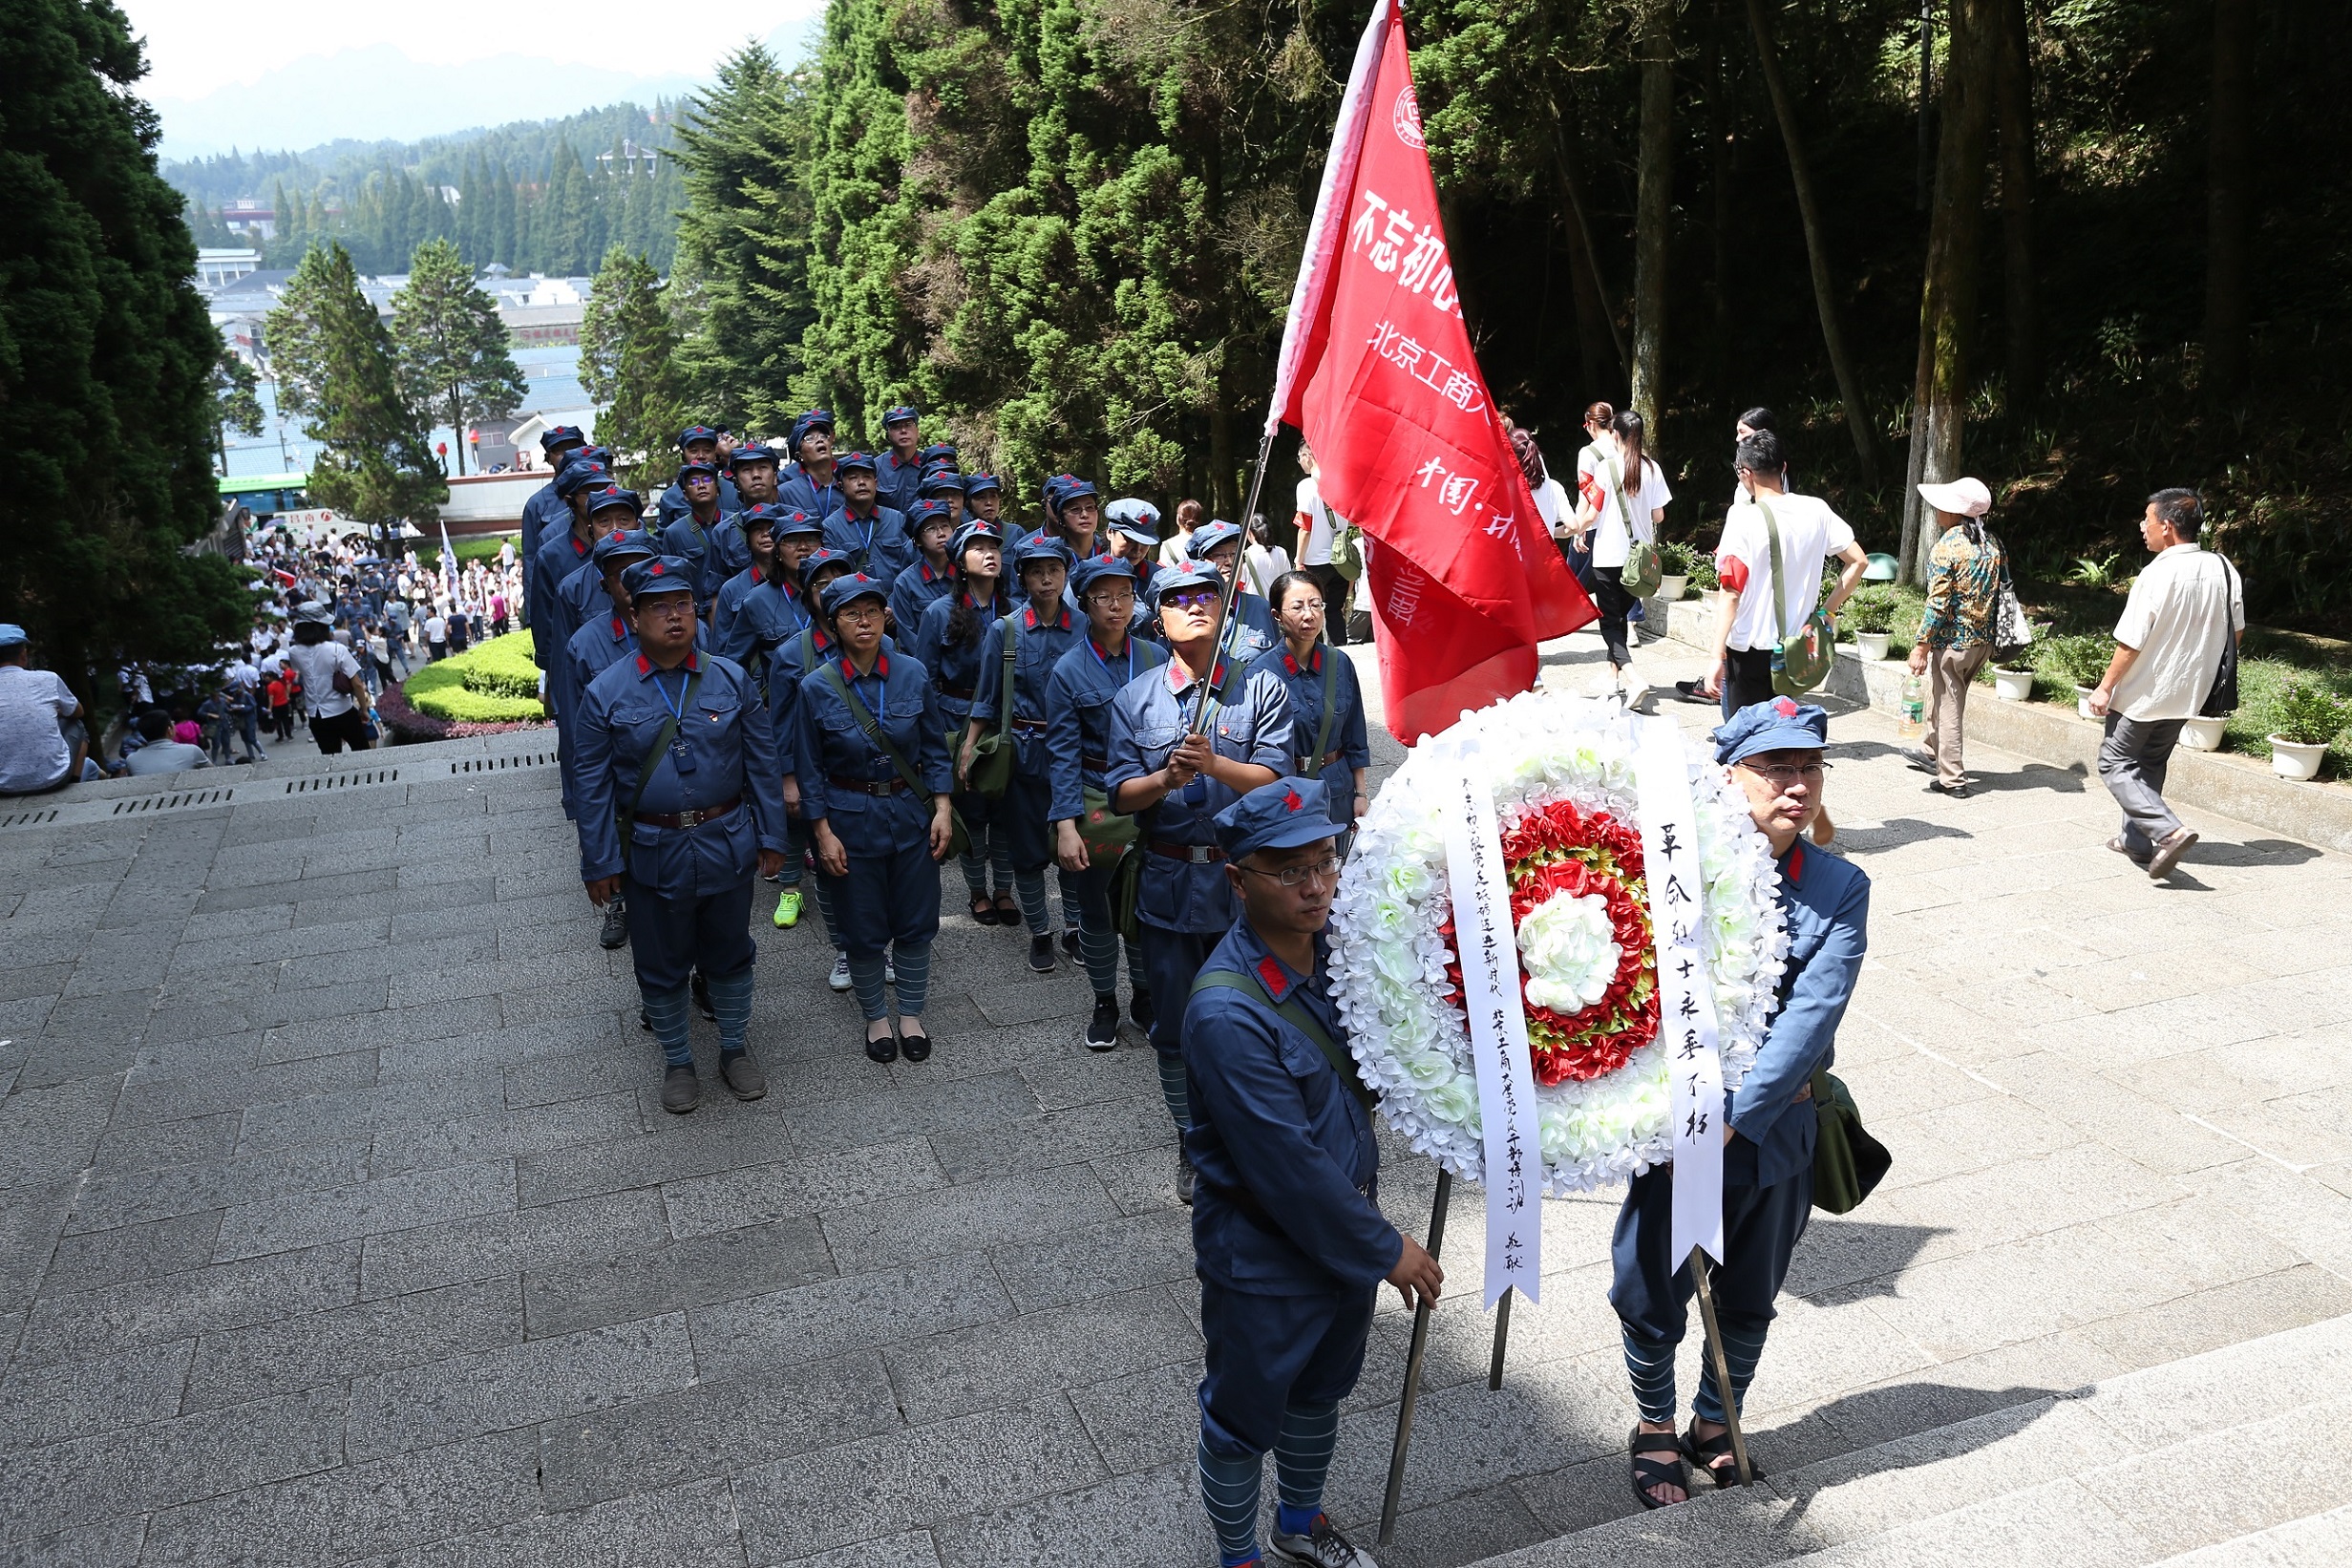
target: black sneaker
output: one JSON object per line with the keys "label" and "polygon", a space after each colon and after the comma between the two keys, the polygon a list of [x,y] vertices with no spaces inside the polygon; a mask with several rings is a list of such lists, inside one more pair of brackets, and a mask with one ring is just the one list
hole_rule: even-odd
{"label": "black sneaker", "polygon": [[1036,935],[1031,938],[1028,965],[1035,973],[1049,974],[1055,971],[1054,945],[1051,937],[1048,935]]}
{"label": "black sneaker", "polygon": [[1180,1141],[1177,1148],[1176,1192],[1180,1203],[1186,1206],[1192,1206],[1196,1200],[1197,1174]]}
{"label": "black sneaker", "polygon": [[739,1100],[756,1100],[764,1097],[768,1089],[767,1079],[763,1070],[747,1049],[722,1055],[721,1076],[731,1093]]}
{"label": "black sneaker", "polygon": [[1084,1043],[1090,1050],[1108,1051],[1116,1049],[1119,1025],[1119,1009],[1115,995],[1097,995],[1093,1011],[1084,1036]]}
{"label": "black sneaker", "polygon": [[1075,927],[1065,928],[1061,941],[1061,945],[1064,952],[1074,963],[1080,961],[1082,955],[1080,936]]}
{"label": "black sneaker", "polygon": [[628,934],[624,899],[616,896],[606,901],[599,940],[602,946],[608,950],[616,950],[627,943]]}
{"label": "black sneaker", "polygon": [[1128,1014],[1134,1026],[1148,1037],[1155,1023],[1155,1012],[1151,992],[1143,988],[1137,988],[1133,991]]}
{"label": "black sneaker", "polygon": [[696,1070],[690,1065],[667,1067],[662,1087],[661,1101],[664,1110],[674,1114],[689,1114],[699,1106],[701,1092]]}
{"label": "black sneaker", "polygon": [[691,993],[695,1007],[707,1021],[716,1022],[714,1006],[711,1000],[707,978],[697,971],[691,978]]}

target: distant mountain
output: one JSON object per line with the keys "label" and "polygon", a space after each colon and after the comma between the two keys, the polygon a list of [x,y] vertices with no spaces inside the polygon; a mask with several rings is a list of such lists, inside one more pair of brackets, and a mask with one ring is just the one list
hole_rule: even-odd
{"label": "distant mountain", "polygon": [[340,140],[406,142],[514,121],[555,118],[623,99],[645,103],[680,95],[700,85],[693,76],[640,74],[613,68],[563,66],[517,54],[456,64],[419,63],[389,44],[310,58],[269,72],[252,86],[229,86],[196,100],[156,100],[164,132],[160,152],[167,160],[211,157],[237,148],[317,148]]}

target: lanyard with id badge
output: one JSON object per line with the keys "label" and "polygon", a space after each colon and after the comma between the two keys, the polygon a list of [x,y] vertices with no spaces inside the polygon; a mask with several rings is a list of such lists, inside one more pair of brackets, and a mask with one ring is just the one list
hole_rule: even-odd
{"label": "lanyard with id badge", "polygon": [[664,727],[671,735],[668,752],[674,772],[681,775],[690,775],[696,771],[697,763],[684,730],[686,708],[690,705],[692,676],[682,681],[679,702],[672,702],[660,675],[656,673],[651,681],[672,717],[673,725]]}

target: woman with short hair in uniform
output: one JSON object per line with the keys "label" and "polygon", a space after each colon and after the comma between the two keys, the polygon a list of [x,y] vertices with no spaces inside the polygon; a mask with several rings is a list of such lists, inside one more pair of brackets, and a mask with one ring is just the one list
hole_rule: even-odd
{"label": "woman with short hair in uniform", "polygon": [[1333,822],[1351,827],[1368,808],[1368,737],[1359,680],[1353,663],[1324,640],[1326,606],[1319,579],[1303,570],[1291,570],[1274,580],[1268,595],[1284,642],[1258,657],[1254,669],[1266,669],[1282,681],[1290,706],[1296,774],[1323,781]]}
{"label": "woman with short hair in uniform", "polygon": [[[996,525],[970,521],[958,530],[949,547],[955,582],[950,592],[928,607],[909,647],[933,681],[943,724],[959,736],[968,721],[978,683],[982,680],[981,645],[989,626],[1010,607],[1004,577],[1004,538]],[[1012,843],[1008,833],[996,823],[998,801],[976,792],[961,790],[954,800],[971,841],[959,861],[967,887],[970,918],[982,925],[1016,924],[1020,918],[1013,889]]]}

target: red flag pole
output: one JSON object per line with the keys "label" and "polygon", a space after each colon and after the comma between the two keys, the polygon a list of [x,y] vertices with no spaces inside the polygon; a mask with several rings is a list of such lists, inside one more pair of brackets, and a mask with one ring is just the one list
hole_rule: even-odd
{"label": "red flag pole", "polygon": [[1242,535],[1232,579],[1224,584],[1218,636],[1208,673],[1199,683],[1188,730],[1198,734],[1204,726],[1207,704],[1217,673],[1235,634],[1234,621],[1251,531],[1251,519],[1255,515],[1278,422],[1270,420],[1261,437],[1241,517]]}

